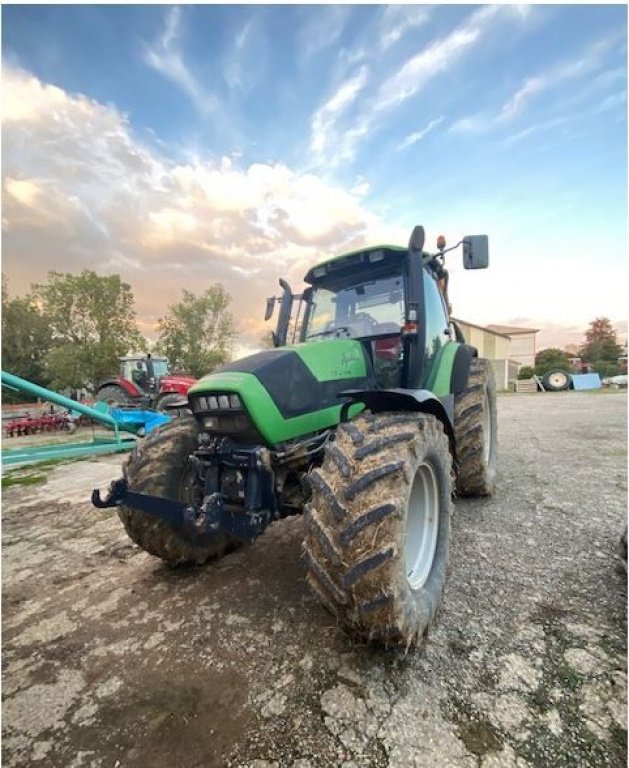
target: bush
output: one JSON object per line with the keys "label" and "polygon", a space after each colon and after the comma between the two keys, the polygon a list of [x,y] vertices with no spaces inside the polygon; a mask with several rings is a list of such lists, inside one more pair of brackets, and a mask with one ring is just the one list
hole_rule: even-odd
{"label": "bush", "polygon": [[598,373],[601,378],[605,378],[617,375],[620,373],[620,367],[617,361],[603,360],[596,360],[591,363],[592,371]]}
{"label": "bush", "polygon": [[529,366],[523,366],[518,373],[518,380],[531,379],[534,375],[534,371],[533,367]]}
{"label": "bush", "polygon": [[540,378],[550,371],[558,369],[564,370],[569,373],[573,370],[568,355],[558,348],[549,348],[540,351],[536,356],[535,361],[535,372]]}

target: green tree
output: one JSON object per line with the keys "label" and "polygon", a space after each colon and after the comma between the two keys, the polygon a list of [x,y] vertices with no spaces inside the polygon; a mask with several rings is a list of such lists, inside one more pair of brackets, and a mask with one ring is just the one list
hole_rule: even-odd
{"label": "green tree", "polygon": [[617,375],[621,373],[620,365],[617,361],[605,360],[595,360],[590,363],[593,372],[598,373],[601,378],[605,378]]}
{"label": "green tree", "polygon": [[118,358],[130,351],[146,348],[146,341],[140,334],[135,320],[134,299],[130,285],[121,281],[120,275],[100,276],[89,270],[84,270],[80,275],[49,271],[47,284],[33,286],[49,322],[54,345],[46,357],[52,388],[93,388],[98,381],[118,370]]}
{"label": "green tree", "polygon": [[548,372],[555,369],[561,369],[570,372],[572,368],[569,357],[565,352],[557,348],[549,348],[539,351],[535,358],[535,366],[534,371],[536,375],[542,377]]}
{"label": "green tree", "polygon": [[30,296],[9,299],[6,279],[3,275],[2,286],[2,366],[4,370],[43,386],[48,386],[49,378],[44,361],[52,345],[52,336],[48,320]]}
{"label": "green tree", "polygon": [[585,334],[585,341],[580,350],[580,355],[582,359],[592,364],[595,369],[594,362],[603,361],[613,362],[617,364],[618,358],[622,353],[622,349],[617,342],[616,334],[609,319],[604,317],[599,317],[591,322],[588,329]]}
{"label": "green tree", "polygon": [[235,331],[233,318],[228,309],[231,298],[222,285],[216,283],[199,296],[184,289],[182,300],[168,307],[168,314],[158,321],[159,338],[157,346],[160,352],[168,357],[171,363],[179,365],[195,376],[202,376],[230,359]]}

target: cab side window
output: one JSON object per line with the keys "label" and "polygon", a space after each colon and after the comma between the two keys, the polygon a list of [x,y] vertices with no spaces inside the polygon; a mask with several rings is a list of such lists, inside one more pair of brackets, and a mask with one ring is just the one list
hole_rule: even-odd
{"label": "cab side window", "polygon": [[422,386],[429,388],[432,385],[436,372],[441,350],[450,339],[446,332],[448,328],[448,319],[442,295],[436,282],[429,272],[424,271],[424,294],[426,331],[425,342],[425,360]]}

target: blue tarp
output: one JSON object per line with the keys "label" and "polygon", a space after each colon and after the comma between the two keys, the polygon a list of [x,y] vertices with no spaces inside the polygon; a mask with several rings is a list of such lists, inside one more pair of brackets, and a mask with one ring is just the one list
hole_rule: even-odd
{"label": "blue tarp", "polygon": [[171,417],[163,413],[148,410],[126,409],[112,408],[109,412],[112,417],[119,423],[131,427],[136,427],[136,431],[143,428],[146,434],[155,428],[167,423],[171,421]]}
{"label": "blue tarp", "polygon": [[578,374],[572,375],[572,382],[574,390],[581,390],[601,388],[602,385],[600,377],[598,373],[590,373],[586,374]]}

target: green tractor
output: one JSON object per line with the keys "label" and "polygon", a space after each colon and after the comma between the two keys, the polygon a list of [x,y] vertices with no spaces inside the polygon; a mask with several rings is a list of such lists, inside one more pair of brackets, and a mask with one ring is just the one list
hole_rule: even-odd
{"label": "green tractor", "polygon": [[[304,550],[308,582],[320,600],[353,635],[376,643],[408,647],[420,643],[437,612],[446,580],[453,496],[492,494],[496,476],[496,398],[492,369],[463,338],[459,328],[450,320],[444,254],[462,244],[465,268],[488,267],[488,237],[472,235],[446,251],[444,238],[437,240],[438,254],[424,252],[424,228],[415,226],[408,247],[379,246],[348,253],[315,266],[304,276],[308,287],[297,297],[284,280],[273,348],[226,365],[199,380],[187,393],[191,416],[174,421],[140,441],[104,500],[94,490],[93,503],[100,507],[116,506],[129,537],[146,551],[171,563],[205,563],[254,540],[272,521],[304,512]],[[298,342],[287,344],[290,326],[297,327]],[[266,319],[271,317],[276,299],[268,299]],[[300,304],[291,323],[296,299]]]}

